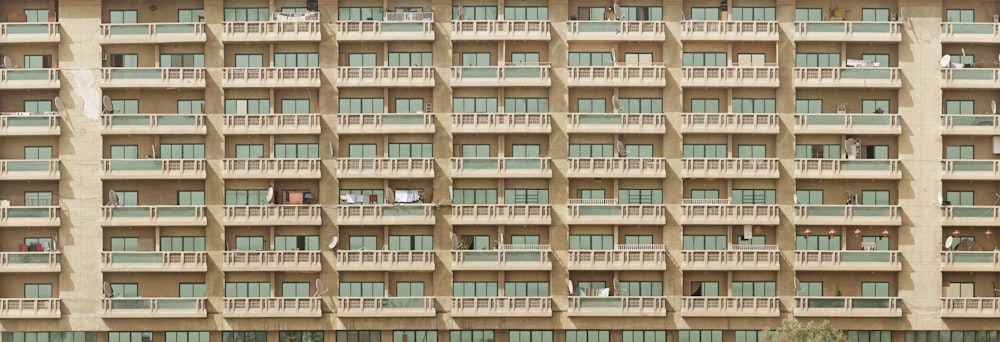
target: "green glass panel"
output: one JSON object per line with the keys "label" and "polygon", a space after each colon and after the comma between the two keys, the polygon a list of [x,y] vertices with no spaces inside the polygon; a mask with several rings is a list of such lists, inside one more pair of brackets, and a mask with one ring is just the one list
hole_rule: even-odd
{"label": "green glass panel", "polygon": [[852,206],[852,212],[854,216],[865,217],[889,217],[894,209],[890,207],[866,206]]}
{"label": "green glass panel", "polygon": [[[157,300],[157,307],[160,309],[198,309],[198,302],[196,299],[178,298],[162,298]],[[208,342],[206,340],[202,342]]]}
{"label": "green glass panel", "polygon": [[161,207],[157,209],[157,215],[160,217],[196,217],[196,207]]}
{"label": "green glass panel", "polygon": [[49,70],[40,70],[18,69],[7,69],[7,80],[15,81],[26,80],[49,80],[50,74]]}
{"label": "green glass panel", "polygon": [[889,308],[890,300],[892,299],[876,299],[860,298],[856,298],[852,300],[852,308]]}
{"label": "green glass panel", "polygon": [[846,68],[841,70],[840,74],[842,79],[889,79],[891,75],[891,70],[886,68]]}
{"label": "green glass panel", "polygon": [[124,25],[118,24],[110,27],[110,33],[113,35],[149,35],[149,28],[145,25]]}
{"label": "green glass panel", "polygon": [[197,119],[195,116],[179,115],[158,115],[157,118],[157,124],[165,126],[193,126],[197,124]]}
{"label": "green glass panel", "polygon": [[542,253],[546,253],[548,252],[526,251],[507,251],[505,254],[505,260],[509,262],[538,262],[542,261]]}
{"label": "green glass panel", "polygon": [[858,23],[856,22],[852,24],[852,32],[863,33],[891,33],[891,23]]}
{"label": "green glass panel", "polygon": [[463,168],[468,169],[491,169],[495,170],[499,169],[499,159],[463,159],[462,162]]}
{"label": "green glass panel", "polygon": [[978,115],[967,115],[965,116],[952,116],[951,118],[953,126],[992,126],[994,121],[994,116]]}
{"label": "green glass panel", "polygon": [[505,162],[505,168],[510,169],[527,170],[538,169],[538,170],[542,169],[542,164],[548,161],[541,159],[526,159],[522,160],[516,159],[506,159]]}
{"label": "green glass panel", "polygon": [[[39,117],[8,117],[8,127],[45,127],[50,125],[50,119],[45,117]],[[58,119],[56,122],[58,126]]]}
{"label": "green glass panel", "polygon": [[19,254],[9,254],[8,257],[7,262],[11,264],[45,264],[49,263],[49,255],[40,253],[21,253]]}
{"label": "green glass panel", "polygon": [[124,116],[112,116],[111,121],[112,125],[117,126],[149,126],[151,123],[149,116],[142,115],[138,116],[134,115],[126,115]]}
{"label": "green glass panel", "polygon": [[47,34],[49,31],[49,26],[46,24],[13,24],[6,27],[6,33],[11,35],[20,34]]}
{"label": "green glass panel", "polygon": [[399,206],[383,207],[382,212],[383,216],[423,216],[425,211],[423,206],[407,206],[401,205]]}
{"label": "green glass panel", "polygon": [[846,301],[841,298],[810,298],[808,304],[808,308],[844,308]]}
{"label": "green glass panel", "polygon": [[151,209],[147,207],[116,207],[112,209],[112,217],[151,217],[150,211]]}
{"label": "green glass panel", "polygon": [[155,27],[157,33],[164,34],[181,34],[192,33],[192,34],[196,32],[196,24],[160,24]]}
{"label": "green glass panel", "polygon": [[581,206],[578,211],[579,215],[584,216],[598,216],[617,215],[621,214],[621,206]]}
{"label": "green glass panel", "polygon": [[599,21],[595,22],[576,22],[578,28],[578,32],[618,32],[620,25],[618,22],[602,22]]}
{"label": "green glass panel", "polygon": [[17,208],[11,207],[7,209],[7,213],[9,218],[45,218],[49,217],[49,208]]}
{"label": "green glass panel", "polygon": [[810,22],[805,24],[806,32],[827,33],[842,33],[846,32],[846,23],[837,23],[815,22]]}
{"label": "green glass panel", "polygon": [[48,171],[50,162],[46,161],[20,160],[11,160],[7,162],[7,171],[12,172],[35,171]]}
{"label": "green glass panel", "polygon": [[158,264],[163,262],[163,258],[162,253],[154,252],[150,253],[112,253],[112,263],[153,263]]}
{"label": "green glass panel", "polygon": [[579,124],[587,124],[618,125],[622,124],[623,116],[619,115],[587,114],[589,115],[579,115]]}
{"label": "green glass panel", "polygon": [[891,261],[891,253],[885,252],[872,252],[867,251],[863,252],[849,252],[841,253],[840,260],[843,262],[887,262]]}
{"label": "green glass panel", "polygon": [[499,253],[494,251],[465,251],[462,257],[464,261],[469,262],[499,262]]}
{"label": "green glass panel", "polygon": [[473,67],[468,68],[462,68],[461,73],[462,77],[467,78],[497,78],[499,69],[495,67]]}
{"label": "green glass panel", "polygon": [[994,69],[951,69],[952,79],[959,80],[993,80],[994,74]]}
{"label": "green glass panel", "polygon": [[528,67],[507,67],[504,72],[505,77],[514,78],[537,78],[541,77],[542,73],[542,68]]}
{"label": "green glass panel", "polygon": [[382,308],[408,308],[415,309],[424,307],[425,300],[421,298],[382,298]]}
{"label": "green glass panel", "polygon": [[992,172],[993,170],[993,161],[987,160],[956,160],[952,162],[953,170],[958,171],[969,171]]}
{"label": "green glass panel", "polygon": [[873,125],[886,126],[891,124],[891,117],[886,115],[856,115],[852,117],[852,123],[855,125]]}
{"label": "green glass panel", "polygon": [[622,305],[622,299],[615,297],[579,297],[580,306],[584,308],[620,308]]}
{"label": "green glass panel", "polygon": [[159,160],[111,160],[111,169],[114,171],[160,171],[162,168],[162,162]]}
{"label": "green glass panel", "polygon": [[111,301],[111,309],[152,309],[152,301],[149,299],[116,299]]}
{"label": "green glass panel", "polygon": [[963,252],[961,253],[952,253],[952,259],[954,262],[973,263],[994,263],[994,252]]}
{"label": "green glass panel", "polygon": [[111,69],[110,71],[111,79],[162,79],[162,73],[160,69],[127,69]]}
{"label": "green glass panel", "polygon": [[953,217],[992,217],[993,213],[993,207],[951,207]]}
{"label": "green glass panel", "polygon": [[991,23],[953,23],[952,26],[952,32],[958,34],[985,34],[992,35],[994,32],[994,25]]}
{"label": "green glass panel", "polygon": [[424,24],[419,22],[383,22],[381,25],[381,32],[422,32],[424,29]]}
{"label": "green glass panel", "polygon": [[880,160],[841,160],[841,170],[850,171],[889,171],[891,165],[890,161]]}
{"label": "green glass panel", "polygon": [[810,216],[828,217],[833,216],[845,216],[845,208],[841,206],[822,206],[820,207],[806,207],[807,215]]}

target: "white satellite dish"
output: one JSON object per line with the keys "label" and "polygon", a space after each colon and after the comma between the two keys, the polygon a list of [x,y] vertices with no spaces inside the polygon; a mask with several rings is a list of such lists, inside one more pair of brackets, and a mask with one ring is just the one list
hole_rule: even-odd
{"label": "white satellite dish", "polygon": [[328,145],[328,155],[332,157],[334,156],[334,148],[332,142],[329,142]]}
{"label": "white satellite dish", "polygon": [[109,190],[108,197],[108,206],[115,206],[119,205],[119,198],[115,190]]}
{"label": "white satellite dish", "polygon": [[103,285],[103,293],[104,297],[108,298],[112,298],[115,297],[113,290],[108,282],[104,282]]}
{"label": "white satellite dish", "polygon": [[452,250],[458,250],[459,248],[459,241],[458,237],[455,233],[451,233],[450,236],[452,244]]}
{"label": "white satellite dish", "polygon": [[613,113],[617,113],[619,112],[620,102],[618,95],[613,95],[611,99]]}
{"label": "white satellite dish", "polygon": [[65,110],[65,105],[61,97],[57,96],[53,99],[53,101],[54,105],[57,111],[57,112],[61,112]]}
{"label": "white satellite dish", "polygon": [[152,159],[156,159],[157,157],[156,151],[156,147],[154,143],[152,146],[151,144],[151,155]]}
{"label": "white satellite dish", "polygon": [[614,65],[617,61],[617,57],[616,50],[615,48],[611,48],[611,54],[612,64]]}
{"label": "white satellite dish", "polygon": [[316,278],[315,281],[316,291],[313,295],[313,297],[318,297],[328,292],[329,288],[326,287],[324,283],[321,278]]}
{"label": "white satellite dish", "polygon": [[993,100],[991,100],[991,114],[997,114],[997,103],[995,99]]}
{"label": "white satellite dish", "polygon": [[613,279],[613,284],[616,297],[617,296],[619,296],[621,291],[621,285],[619,280],[616,275]]}
{"label": "white satellite dish", "polygon": [[328,249],[333,250],[335,250],[339,241],[339,236],[337,235],[333,235],[328,245]]}
{"label": "white satellite dish", "polygon": [[458,13],[459,19],[457,20],[464,20],[465,14],[465,10],[463,6],[459,4],[458,9]]}
{"label": "white satellite dish", "polygon": [[961,48],[961,52],[963,57],[967,56],[966,55],[966,52],[964,48]]}
{"label": "white satellite dish", "polygon": [[104,107],[104,114],[110,114],[114,112],[114,107],[112,101],[110,97],[106,95],[105,94],[102,98],[102,102]]}
{"label": "white satellite dish", "polygon": [[793,279],[795,295],[797,296],[801,290],[800,281],[798,277],[797,276]]}
{"label": "white satellite dish", "polygon": [[12,67],[12,61],[10,57],[8,56],[3,56],[2,62],[4,63],[2,65],[4,69],[11,69]]}
{"label": "white satellite dish", "polygon": [[269,186],[267,192],[266,198],[266,202],[269,204],[273,204],[274,202],[274,190],[273,186]]}
{"label": "white satellite dish", "polygon": [[798,198],[797,194],[793,194],[793,203],[797,205],[798,204],[799,204]]}
{"label": "white satellite dish", "polygon": [[943,205],[944,200],[942,194],[939,192],[937,195],[937,200],[939,205]]}
{"label": "white satellite dish", "polygon": [[946,55],[942,56],[939,62],[939,63],[942,68],[946,68],[950,66],[951,64],[951,56],[949,55]]}
{"label": "white satellite dish", "polygon": [[620,157],[626,157],[628,153],[625,144],[620,140],[616,142],[617,151]]}
{"label": "white satellite dish", "polygon": [[615,20],[619,20],[622,18],[621,9],[620,5],[618,3],[614,3],[613,6],[613,11],[615,19]]}
{"label": "white satellite dish", "polygon": [[948,236],[945,240],[944,244],[944,248],[946,249],[950,249],[951,248],[954,241],[954,239],[952,236]]}
{"label": "white satellite dish", "polygon": [[574,289],[573,284],[571,279],[567,279],[567,284],[569,292],[569,295],[573,295],[574,293]]}

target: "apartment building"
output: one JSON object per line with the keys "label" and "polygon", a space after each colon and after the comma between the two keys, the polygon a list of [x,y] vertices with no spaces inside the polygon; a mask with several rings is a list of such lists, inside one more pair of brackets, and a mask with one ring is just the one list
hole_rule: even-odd
{"label": "apartment building", "polygon": [[1000,5],[993,1],[557,0],[20,0],[0,3],[0,202],[0,342],[323,341],[335,342],[752,342],[789,316],[804,321],[827,320],[858,342],[998,341],[1000,252],[992,230],[1000,225],[1000,124],[994,99],[1000,95]]}

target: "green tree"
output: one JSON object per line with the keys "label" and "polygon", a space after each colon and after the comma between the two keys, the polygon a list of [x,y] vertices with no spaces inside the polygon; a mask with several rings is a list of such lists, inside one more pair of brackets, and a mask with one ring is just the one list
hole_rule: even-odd
{"label": "green tree", "polygon": [[847,342],[848,340],[843,332],[832,327],[829,321],[823,321],[822,323],[810,322],[804,324],[793,318],[789,317],[782,321],[781,326],[775,331],[766,331],[762,335],[761,342]]}

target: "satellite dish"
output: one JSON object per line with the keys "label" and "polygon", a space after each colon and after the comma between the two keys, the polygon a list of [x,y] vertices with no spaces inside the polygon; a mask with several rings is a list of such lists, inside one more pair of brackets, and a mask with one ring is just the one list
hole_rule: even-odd
{"label": "satellite dish", "polygon": [[797,205],[798,204],[799,204],[798,198],[797,194],[793,194],[793,203]]}
{"label": "satellite dish", "polygon": [[156,147],[154,143],[153,145],[151,145],[151,156],[154,160],[155,159],[157,158],[156,151]]}
{"label": "satellite dish", "polygon": [[951,56],[949,55],[945,55],[940,59],[939,63],[942,68],[946,68],[950,66],[951,64]]}
{"label": "satellite dish", "polygon": [[943,205],[943,197],[941,193],[939,192],[937,196],[937,200],[939,205]]}
{"label": "satellite dish", "polygon": [[797,276],[793,279],[795,295],[797,296],[801,290],[800,281],[798,277]]}
{"label": "satellite dish", "polygon": [[273,186],[269,186],[267,192],[266,198],[266,202],[269,204],[273,204],[274,202],[274,190]]}
{"label": "satellite dish", "polygon": [[313,297],[318,297],[328,292],[329,288],[326,287],[324,283],[321,278],[316,278],[315,281],[316,291],[313,295]]}
{"label": "satellite dish", "polygon": [[953,236],[948,236],[945,240],[944,245],[944,249],[950,249],[954,241],[954,240]]}
{"label": "satellite dish", "polygon": [[615,48],[611,48],[611,56],[612,62],[614,65],[617,61],[616,50]]}
{"label": "satellite dish", "polygon": [[115,190],[109,190],[108,197],[108,206],[115,206],[119,205],[119,198]]}
{"label": "satellite dish", "polygon": [[55,107],[57,111],[57,112],[61,112],[65,110],[65,105],[61,97],[57,96],[56,96],[53,101]]}
{"label": "satellite dish", "polygon": [[620,157],[625,157],[627,156],[627,152],[625,144],[620,140],[616,143],[617,151]]}
{"label": "satellite dish", "polygon": [[334,156],[334,150],[332,142],[328,142],[328,148],[329,152],[328,155],[332,157]]}
{"label": "satellite dish", "polygon": [[3,61],[3,68],[6,69],[11,69],[12,67],[12,61],[10,57],[8,56],[3,56],[2,63]]}
{"label": "satellite dish", "polygon": [[104,107],[104,114],[110,114],[114,112],[114,107],[112,101],[110,97],[106,95],[105,94],[102,98],[102,102]]}
{"label": "satellite dish", "polygon": [[567,279],[567,284],[570,296],[574,294],[574,289],[573,284],[571,279]]}
{"label": "satellite dish", "polygon": [[104,282],[103,285],[103,293],[104,297],[108,298],[112,298],[115,297],[113,290],[108,282]]}
{"label": "satellite dish", "polygon": [[966,52],[964,48],[961,48],[962,56],[964,57],[966,56]]}
{"label": "satellite dish", "polygon": [[613,279],[613,283],[614,289],[616,295],[620,295],[621,289],[620,282],[616,275]]}
{"label": "satellite dish", "polygon": [[458,237],[455,233],[451,233],[450,236],[452,244],[452,250],[457,250],[459,246],[459,241]]}
{"label": "satellite dish", "polygon": [[615,20],[620,20],[622,16],[621,12],[621,8],[619,4],[618,3],[614,3],[613,5],[613,9]]}
{"label": "satellite dish", "polygon": [[991,114],[996,114],[997,112],[997,103],[995,99],[993,100],[991,100]]}
{"label": "satellite dish", "polygon": [[335,250],[339,241],[339,236],[337,235],[333,235],[328,245],[328,249],[333,250]]}
{"label": "satellite dish", "polygon": [[465,10],[463,6],[459,4],[458,8],[458,12],[459,20],[464,20],[465,14]]}

